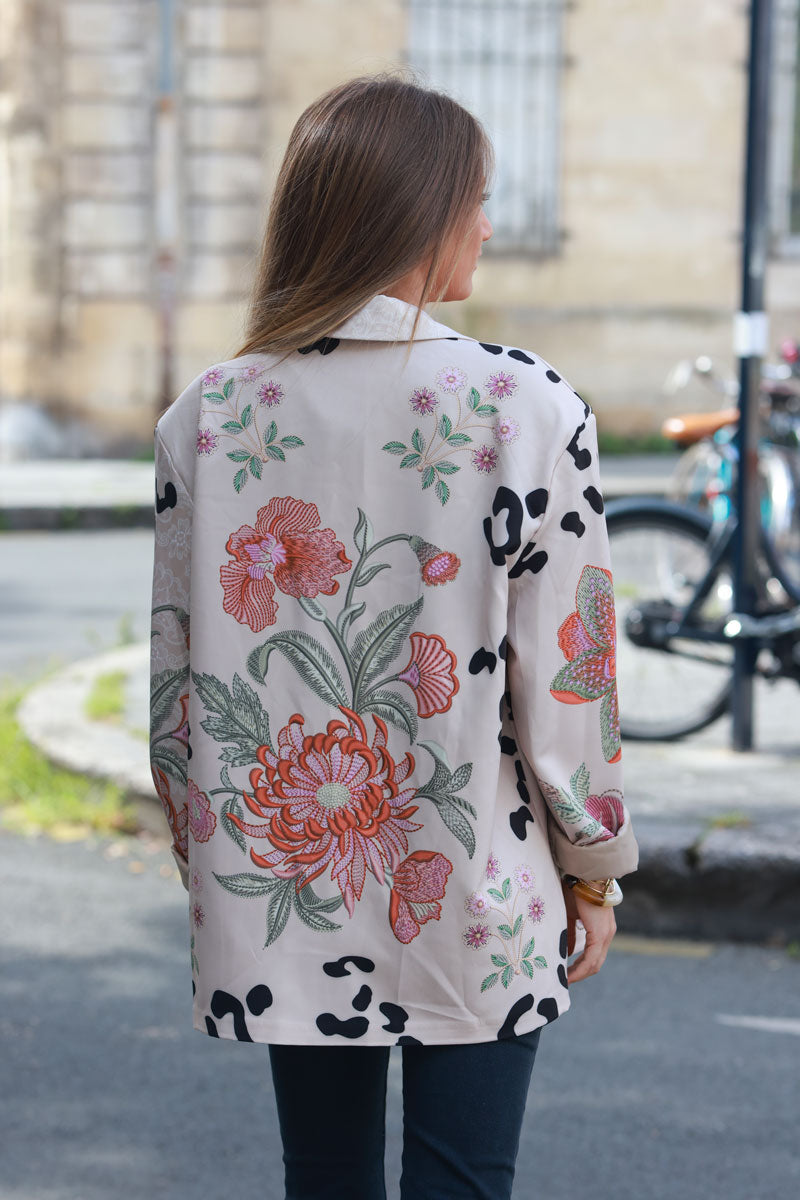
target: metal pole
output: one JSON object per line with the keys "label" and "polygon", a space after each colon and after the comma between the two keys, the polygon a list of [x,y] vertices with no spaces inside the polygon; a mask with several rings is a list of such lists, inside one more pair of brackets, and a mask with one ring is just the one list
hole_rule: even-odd
{"label": "metal pole", "polygon": [[[767,182],[773,0],[752,0],[750,11],[750,36],[742,263],[742,304],[734,323],[734,351],[740,361],[740,386],[738,440],[739,462],[736,502],[738,525],[734,541],[734,603],[736,613],[754,614],[757,600],[757,577],[756,560],[760,526],[758,479],[758,405],[762,358],[768,347],[768,327],[764,304],[764,282],[768,242]],[[738,751],[751,750],[753,742],[753,680],[756,652],[753,641],[743,638],[734,642],[732,747]]]}

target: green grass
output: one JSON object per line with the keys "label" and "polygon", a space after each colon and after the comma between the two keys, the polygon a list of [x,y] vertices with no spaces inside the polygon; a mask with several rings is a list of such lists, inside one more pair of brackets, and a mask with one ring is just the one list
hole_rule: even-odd
{"label": "green grass", "polygon": [[127,673],[121,671],[112,671],[97,676],[85,701],[85,713],[91,720],[101,720],[120,721],[125,710],[125,698],[124,687]]}
{"label": "green grass", "polygon": [[110,835],[135,832],[137,827],[131,806],[126,803],[122,789],[113,784],[89,779],[73,772],[56,767],[24,737],[15,716],[22,692],[7,690],[0,694],[0,823],[5,829],[24,834],[44,833],[65,840],[79,839],[90,834]]}
{"label": "green grass", "polygon": [[598,447],[601,455],[608,454],[616,455],[633,454],[675,453],[676,449],[674,444],[657,433],[643,434],[621,434],[609,431],[598,430]]}

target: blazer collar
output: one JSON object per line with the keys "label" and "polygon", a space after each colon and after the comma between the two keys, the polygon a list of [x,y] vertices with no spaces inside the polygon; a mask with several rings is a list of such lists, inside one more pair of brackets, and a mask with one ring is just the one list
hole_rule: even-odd
{"label": "blazer collar", "polygon": [[[342,339],[369,340],[396,342],[407,341],[410,336],[418,310],[415,306],[396,298],[379,294],[374,297],[361,309],[341,325],[331,336]],[[462,337],[450,328],[436,321],[423,310],[420,315],[414,341]]]}

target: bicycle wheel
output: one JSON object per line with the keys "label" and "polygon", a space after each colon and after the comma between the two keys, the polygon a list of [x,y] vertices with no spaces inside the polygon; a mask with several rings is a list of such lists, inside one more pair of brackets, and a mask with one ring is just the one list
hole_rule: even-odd
{"label": "bicycle wheel", "polygon": [[[669,630],[682,620],[712,562],[707,538],[710,524],[703,516],[663,501],[630,501],[609,504],[607,513],[617,617],[617,673],[622,736],[638,740],[674,740],[695,732],[719,718],[730,705],[733,650],[730,645],[674,636]],[[691,620],[692,629],[712,631],[721,629],[733,606],[733,584],[731,566],[725,557],[716,569],[706,593]]]}

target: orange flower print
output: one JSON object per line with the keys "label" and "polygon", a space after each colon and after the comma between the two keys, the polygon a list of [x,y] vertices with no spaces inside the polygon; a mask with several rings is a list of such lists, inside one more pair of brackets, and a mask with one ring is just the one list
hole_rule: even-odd
{"label": "orange flower print", "polygon": [[399,941],[406,945],[418,935],[421,925],[432,919],[439,920],[442,907],[439,901],[444,897],[447,879],[453,868],[450,860],[440,853],[431,851],[414,851],[395,870],[391,887],[389,917],[392,930]]}
{"label": "orange flower print", "polygon": [[455,578],[461,565],[460,559],[451,552],[442,550],[433,544],[426,541],[417,535],[412,535],[409,539],[409,545],[417,557],[420,564],[422,580],[427,586],[435,586],[445,584]]}
{"label": "orange flower print", "polygon": [[415,632],[410,635],[411,649],[411,659],[406,667],[396,678],[410,686],[414,693],[419,716],[424,718],[450,710],[453,696],[459,691],[459,682],[454,672],[457,660],[455,654],[448,649],[440,636]]}
{"label": "orange flower print", "polygon": [[368,871],[382,884],[386,882],[385,868],[393,869],[408,849],[407,834],[423,827],[410,819],[418,807],[412,803],[416,789],[402,785],[415,766],[410,753],[397,765],[387,750],[387,729],[381,718],[373,717],[375,728],[370,744],[363,721],[351,710],[342,708],[346,720],[332,719],[323,733],[305,734],[303,715],[294,714],[278,736],[277,752],[264,745],[256,752],[264,771],[256,766],[250,773],[251,794],[242,793],[249,810],[267,823],[257,825],[244,822],[229,812],[228,817],[246,836],[268,839],[273,849],[262,855],[250,849],[251,860],[259,867],[271,869],[284,878],[294,876],[297,891],[329,869],[351,917],[362,892]]}
{"label": "orange flower print", "polygon": [[201,791],[193,780],[189,779],[187,786],[187,802],[189,831],[194,841],[199,842],[206,842],[210,839],[216,828],[216,815],[211,809],[211,803],[209,797]]}
{"label": "orange flower print", "polygon": [[558,629],[558,644],[567,661],[552,680],[550,691],[555,699],[568,704],[578,704],[601,699],[600,718],[602,745],[606,762],[617,762],[621,756],[618,705],[615,672],[616,629],[613,592],[610,572],[602,568],[587,565],[582,571],[576,594],[576,611],[569,615]]}
{"label": "orange flower print", "polygon": [[164,771],[160,767],[153,766],[152,771],[153,782],[162,804],[172,835],[175,848],[184,859],[188,858],[188,836],[187,832],[188,818],[187,808],[184,803],[177,811],[170,793],[170,782]]}
{"label": "orange flower print", "polygon": [[257,633],[276,621],[277,606],[274,600],[275,588],[292,597],[314,597],[320,594],[333,595],[340,585],[332,576],[349,570],[352,564],[345,554],[343,543],[337,541],[332,529],[321,529],[317,506],[289,497],[274,498],[258,511],[255,526],[243,525],[228,538],[226,549],[233,558],[219,569],[224,594],[223,609]]}

